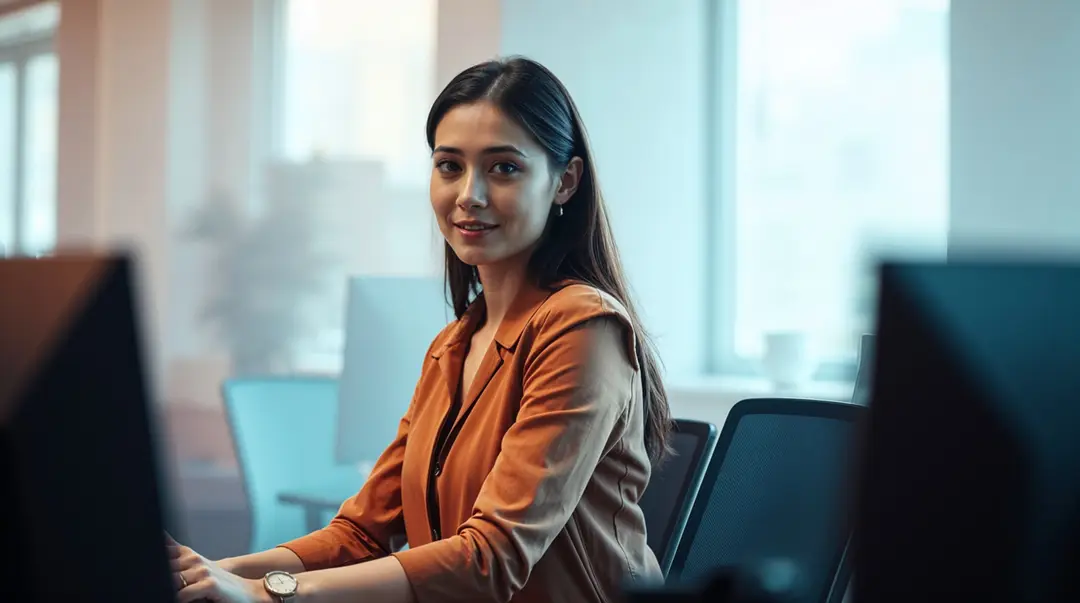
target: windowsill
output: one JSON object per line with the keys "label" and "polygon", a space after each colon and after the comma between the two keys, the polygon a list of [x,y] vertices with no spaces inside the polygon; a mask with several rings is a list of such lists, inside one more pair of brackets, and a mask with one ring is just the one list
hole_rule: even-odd
{"label": "windowsill", "polygon": [[731,408],[739,401],[750,398],[773,397],[793,397],[845,402],[850,401],[853,389],[853,383],[826,381],[813,381],[793,390],[777,390],[768,380],[761,378],[717,375],[709,375],[696,378],[675,379],[667,383],[670,404],[674,418],[694,419],[709,422],[721,428]]}
{"label": "windowsill", "polygon": [[852,382],[834,381],[811,381],[794,389],[778,389],[765,378],[717,375],[708,375],[703,377],[677,379],[667,385],[670,390],[702,396],[711,394],[726,398],[734,396],[743,398],[756,397],[789,397],[844,401],[850,401],[854,386]]}

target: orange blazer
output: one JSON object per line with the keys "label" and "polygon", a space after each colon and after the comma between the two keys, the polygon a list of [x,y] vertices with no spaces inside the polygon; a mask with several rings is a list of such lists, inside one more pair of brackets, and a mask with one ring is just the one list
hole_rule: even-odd
{"label": "orange blazer", "polygon": [[[477,601],[552,602],[608,602],[618,600],[626,583],[663,580],[655,556],[646,543],[645,521],[638,503],[651,474],[644,443],[642,387],[628,312],[613,298],[584,284],[563,282],[552,291],[529,288],[520,293],[499,328],[455,417],[450,415],[469,341],[483,316],[483,301],[472,304],[465,316],[447,326],[431,344],[409,409],[401,420],[396,437],[379,459],[359,494],[345,502],[328,527],[283,545],[297,554],[308,571],[356,563],[392,554],[401,562],[419,602]],[[392,538],[405,534],[410,548],[391,551]],[[445,443],[434,449],[443,429]]]}

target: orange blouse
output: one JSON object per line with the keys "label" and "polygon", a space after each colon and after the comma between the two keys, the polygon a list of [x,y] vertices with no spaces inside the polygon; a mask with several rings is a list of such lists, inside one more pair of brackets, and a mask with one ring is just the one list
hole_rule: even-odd
{"label": "orange blouse", "polygon": [[[551,291],[529,288],[520,293],[499,328],[455,417],[449,416],[461,377],[468,344],[482,317],[483,303],[474,303],[465,316],[447,326],[432,343],[408,411],[402,419],[396,437],[377,462],[362,490],[344,504],[328,527],[283,545],[297,554],[308,571],[356,563],[392,554],[400,561],[419,602],[475,601],[556,602],[615,601],[628,581],[662,579],[658,564],[646,541],[645,522],[638,502],[650,478],[650,465],[644,445],[643,395],[632,328],[626,310],[613,298],[585,284],[564,282]],[[410,548],[395,552],[390,549],[392,537],[406,534]],[[445,422],[445,444],[434,450]]]}

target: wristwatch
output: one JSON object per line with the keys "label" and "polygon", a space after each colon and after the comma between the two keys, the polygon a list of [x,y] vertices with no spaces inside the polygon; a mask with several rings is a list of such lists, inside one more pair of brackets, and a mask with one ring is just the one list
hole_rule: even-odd
{"label": "wristwatch", "polygon": [[286,603],[296,595],[297,589],[297,578],[288,572],[280,571],[271,571],[265,575],[263,581],[264,587],[270,595],[274,597],[281,603]]}

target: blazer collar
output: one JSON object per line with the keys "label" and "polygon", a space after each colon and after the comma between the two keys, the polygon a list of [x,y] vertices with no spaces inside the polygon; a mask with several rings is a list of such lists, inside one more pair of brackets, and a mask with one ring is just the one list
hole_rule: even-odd
{"label": "blazer collar", "polygon": [[[494,338],[498,345],[505,350],[513,350],[527,324],[551,294],[573,282],[569,280],[560,280],[545,288],[531,283],[525,285],[519,292],[501,323]],[[433,350],[431,356],[437,359],[444,355],[447,350],[466,344],[485,315],[486,310],[482,293],[470,305],[466,312],[449,330],[445,342]]]}

